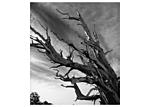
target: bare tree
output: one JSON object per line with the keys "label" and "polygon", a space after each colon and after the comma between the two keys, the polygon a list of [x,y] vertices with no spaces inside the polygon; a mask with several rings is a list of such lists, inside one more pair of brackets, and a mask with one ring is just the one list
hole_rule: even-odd
{"label": "bare tree", "polygon": [[[30,26],[31,31],[32,31],[39,36],[34,38],[31,34],[30,37],[32,41],[30,45],[32,47],[34,47],[44,54],[49,58],[51,62],[58,64],[60,64],[51,68],[55,68],[57,72],[56,75],[57,78],[65,82],[70,82],[73,84],[69,86],[66,86],[62,85],[63,87],[70,88],[74,88],[77,97],[76,100],[85,100],[94,101],[95,105],[95,101],[99,99],[100,100],[100,104],[120,104],[120,81],[119,79],[110,65],[106,58],[106,54],[107,54],[112,51],[105,52],[101,46],[100,42],[98,39],[99,34],[94,30],[93,32],[90,31],[82,16],[79,11],[77,11],[77,15],[78,17],[71,16],[67,13],[65,13],[59,10],[57,10],[61,15],[66,16],[64,19],[77,21],[78,25],[82,27],[86,37],[81,37],[83,36],[77,35],[84,41],[80,44],[85,46],[87,48],[83,49],[79,49],[75,47],[73,43],[68,43],[68,45],[71,49],[69,56],[66,58],[63,57],[62,52],[62,50],[59,54],[52,45],[51,43],[51,39],[48,33],[48,27],[41,26],[45,29],[46,33],[46,38],[36,30],[35,29],[34,27]],[[78,86],[78,83],[82,83],[81,82],[89,84],[93,84],[94,88],[91,88],[89,92],[87,92],[87,96],[83,94]],[[78,70],[78,72],[83,72],[86,76],[84,77],[70,77],[69,74],[72,70]],[[57,68],[62,66],[68,67],[70,68],[67,73],[63,75],[58,72],[60,72]],[[73,55],[75,51],[77,52],[83,64],[78,63],[73,61]],[[99,92],[96,95],[90,94],[95,90]],[[57,33],[52,31],[51,32],[55,35],[57,35]]]}

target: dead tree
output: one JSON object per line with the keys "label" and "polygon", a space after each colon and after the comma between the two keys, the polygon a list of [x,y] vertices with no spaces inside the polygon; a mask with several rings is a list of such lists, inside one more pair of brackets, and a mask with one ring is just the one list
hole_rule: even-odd
{"label": "dead tree", "polygon": [[[63,87],[70,88],[74,88],[77,97],[76,100],[85,100],[94,101],[94,102],[99,99],[100,100],[100,104],[120,104],[120,81],[112,68],[106,58],[106,54],[107,54],[111,51],[105,52],[104,52],[98,39],[98,35],[96,31],[91,32],[88,27],[79,11],[77,11],[77,15],[78,17],[71,16],[67,13],[65,13],[59,10],[57,10],[61,15],[66,16],[66,17],[62,19],[73,20],[78,22],[80,23],[76,24],[82,27],[86,37],[85,37],[78,35],[82,40],[82,45],[85,45],[86,49],[79,49],[75,47],[73,43],[68,44],[69,47],[73,49],[70,51],[70,55],[66,58],[63,57],[62,52],[62,50],[59,54],[52,45],[51,43],[51,39],[48,33],[48,28],[49,27],[45,28],[42,26],[45,30],[46,32],[46,38],[30,25],[30,29],[36,34],[39,36],[34,38],[31,34],[30,37],[32,41],[30,45],[32,47],[34,47],[44,54],[49,58],[51,62],[58,64],[60,64],[58,66],[54,66],[51,68],[57,68],[63,66],[68,67],[70,68],[66,74],[64,75],[60,74],[59,71],[60,70],[56,69],[58,72],[56,73],[56,77],[61,80],[65,82],[70,82],[73,84],[70,86],[66,86],[62,85]],[[90,90],[87,95],[82,94],[77,84],[81,82],[94,85],[94,88],[90,89]],[[72,70],[77,70],[83,73],[87,76],[83,77],[70,77],[69,74]],[[78,52],[80,58],[83,63],[83,64],[78,63],[73,61],[73,53],[74,51]],[[97,95],[90,95],[93,90],[97,90],[98,91]],[[51,31],[55,36],[58,33]],[[86,60],[85,62],[85,58],[89,60],[88,61]]]}

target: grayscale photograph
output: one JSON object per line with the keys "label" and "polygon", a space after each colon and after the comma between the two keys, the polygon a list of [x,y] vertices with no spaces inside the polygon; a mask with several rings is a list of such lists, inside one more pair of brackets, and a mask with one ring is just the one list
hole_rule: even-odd
{"label": "grayscale photograph", "polygon": [[30,94],[30,105],[120,105],[120,2],[30,2]]}

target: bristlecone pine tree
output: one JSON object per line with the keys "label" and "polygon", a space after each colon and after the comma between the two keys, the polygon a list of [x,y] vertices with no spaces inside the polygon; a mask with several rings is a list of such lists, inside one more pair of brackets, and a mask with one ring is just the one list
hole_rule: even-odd
{"label": "bristlecone pine tree", "polygon": [[[50,62],[52,62],[60,65],[55,66],[51,67],[54,68],[59,72],[56,73],[56,77],[61,80],[65,82],[71,82],[72,85],[68,86],[61,85],[64,87],[69,88],[74,88],[76,95],[76,100],[83,100],[94,101],[95,105],[95,101],[99,99],[100,103],[101,104],[105,105],[110,104],[120,104],[120,80],[110,65],[106,58],[106,54],[110,53],[108,52],[104,52],[103,48],[102,48],[98,39],[98,35],[100,35],[95,32],[97,31],[90,32],[90,31],[81,14],[78,10],[77,13],[77,17],[71,16],[67,13],[65,13],[59,10],[56,11],[62,15],[67,17],[63,19],[71,20],[79,22],[78,25],[82,27],[86,35],[86,37],[81,36],[79,35],[83,42],[80,44],[85,46],[87,48],[83,49],[77,49],[73,43],[67,43],[68,45],[72,50],[67,58],[63,58],[62,51],[59,54],[52,45],[51,43],[51,39],[48,33],[49,30],[48,27],[45,27],[45,31],[47,37],[45,37],[40,33],[31,25],[30,26],[30,30],[35,33],[39,37],[35,37],[31,35],[30,34],[31,41],[30,46],[36,48],[50,59]],[[87,95],[84,95],[80,90],[77,83],[81,83],[81,82],[89,84],[93,84],[94,88],[91,88]],[[70,77],[69,74],[72,70],[78,70],[78,72],[83,72],[86,76],[84,77]],[[62,67],[60,66],[68,67],[70,68],[66,74],[64,75],[60,74],[58,69],[55,68]],[[83,63],[78,63],[73,61],[73,57],[72,57],[75,51],[79,54],[78,55]],[[95,95],[91,94],[93,90],[97,90],[99,92]],[[57,35],[57,33],[52,31],[51,32],[55,35]],[[40,25],[43,27],[44,29],[44,26]]]}

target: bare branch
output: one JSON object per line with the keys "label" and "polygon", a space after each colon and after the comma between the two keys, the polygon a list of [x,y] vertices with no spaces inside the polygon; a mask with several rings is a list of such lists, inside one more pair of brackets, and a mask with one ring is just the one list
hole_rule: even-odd
{"label": "bare branch", "polygon": [[45,54],[47,52],[45,51],[41,51],[40,49],[36,49],[38,50],[38,52]]}
{"label": "bare branch", "polygon": [[61,85],[62,87],[69,88],[74,88],[74,86],[66,86],[62,84]]}
{"label": "bare branch", "polygon": [[43,26],[39,20],[37,20],[37,21],[44,30],[46,30],[46,27]]}
{"label": "bare branch", "polygon": [[46,41],[46,40],[43,35],[42,35],[38,32],[31,26],[30,25],[30,29],[36,34],[44,41]]}
{"label": "bare branch", "polygon": [[104,53],[106,55],[114,50],[110,50]]}
{"label": "bare branch", "polygon": [[86,96],[89,96],[90,95],[92,91],[97,90],[99,90],[95,87],[93,88],[91,88],[87,94]]}
{"label": "bare branch", "polygon": [[32,47],[35,47],[40,49],[44,49],[45,48],[40,45],[41,44],[33,43],[33,42],[29,45]]}
{"label": "bare branch", "polygon": [[66,74],[65,73],[64,77],[68,75],[73,69],[74,68],[70,68]]}
{"label": "bare branch", "polygon": [[60,63],[59,65],[50,67],[51,68],[57,68],[62,66]]}
{"label": "bare branch", "polygon": [[86,34],[86,36],[90,37],[89,38],[89,40],[93,41],[93,39],[92,39],[90,31],[87,25],[83,19],[79,11],[77,11],[77,13],[78,17],[74,17],[69,15],[69,13],[65,13],[57,9],[58,12],[63,15],[67,15],[69,17],[65,18],[62,19],[65,19],[78,21],[81,23],[76,25],[81,25],[84,30]]}
{"label": "bare branch", "polygon": [[78,83],[82,82],[90,84],[94,84],[95,83],[94,79],[87,76],[85,77],[77,77],[79,78],[75,77],[77,78],[73,77],[71,79],[71,83]]}

